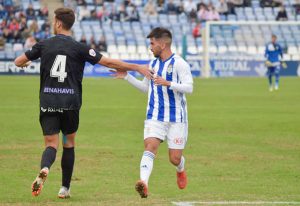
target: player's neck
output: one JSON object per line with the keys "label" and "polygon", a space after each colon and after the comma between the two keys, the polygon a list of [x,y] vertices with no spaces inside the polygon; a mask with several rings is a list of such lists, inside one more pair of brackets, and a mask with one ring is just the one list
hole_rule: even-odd
{"label": "player's neck", "polygon": [[71,36],[71,31],[69,30],[62,30],[57,33],[58,34],[59,34],[67,36]]}
{"label": "player's neck", "polygon": [[171,55],[173,54],[171,50],[169,49],[167,50],[160,55],[161,62],[162,61],[164,61],[170,58]]}

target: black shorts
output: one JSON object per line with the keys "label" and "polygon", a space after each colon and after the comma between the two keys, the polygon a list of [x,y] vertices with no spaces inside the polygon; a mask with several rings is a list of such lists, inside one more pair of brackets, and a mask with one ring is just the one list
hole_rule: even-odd
{"label": "black shorts", "polygon": [[64,135],[66,135],[71,134],[77,131],[79,124],[79,110],[55,110],[48,109],[44,112],[42,107],[40,110],[40,115],[39,120],[43,131],[43,135],[49,135],[58,134],[61,130]]}

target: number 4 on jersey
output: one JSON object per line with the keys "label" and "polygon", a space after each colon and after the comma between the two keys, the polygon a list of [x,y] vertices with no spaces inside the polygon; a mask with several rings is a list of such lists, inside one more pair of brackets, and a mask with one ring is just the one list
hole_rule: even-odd
{"label": "number 4 on jersey", "polygon": [[50,76],[52,77],[56,77],[58,78],[58,82],[64,82],[64,80],[67,76],[67,72],[65,72],[66,64],[66,56],[64,55],[57,55],[53,65],[50,72]]}

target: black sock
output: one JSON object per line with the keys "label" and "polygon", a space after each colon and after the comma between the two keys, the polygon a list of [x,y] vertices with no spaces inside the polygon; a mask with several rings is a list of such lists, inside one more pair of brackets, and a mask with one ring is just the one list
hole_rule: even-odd
{"label": "black sock", "polygon": [[56,157],[56,152],[58,151],[54,148],[49,146],[50,147],[47,147],[44,151],[42,155],[41,164],[41,169],[45,167],[49,168],[50,170],[50,168],[54,162]]}
{"label": "black sock", "polygon": [[63,153],[61,161],[62,175],[62,186],[64,186],[69,189],[74,166],[75,156],[74,147],[70,148],[63,148]]}

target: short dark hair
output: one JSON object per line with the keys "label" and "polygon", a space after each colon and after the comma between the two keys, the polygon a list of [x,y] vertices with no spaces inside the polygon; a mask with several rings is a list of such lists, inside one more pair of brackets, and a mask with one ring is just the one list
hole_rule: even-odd
{"label": "short dark hair", "polygon": [[70,30],[72,27],[75,21],[75,15],[73,10],[69,8],[59,8],[54,11],[56,19],[61,21],[62,23],[62,27],[67,30]]}
{"label": "short dark hair", "polygon": [[274,34],[272,34],[272,38],[276,38],[278,37]]}
{"label": "short dark hair", "polygon": [[148,35],[147,38],[155,38],[157,39],[164,38],[166,37],[171,39],[172,41],[172,36],[171,32],[167,29],[162,27],[158,27],[154,28]]}

